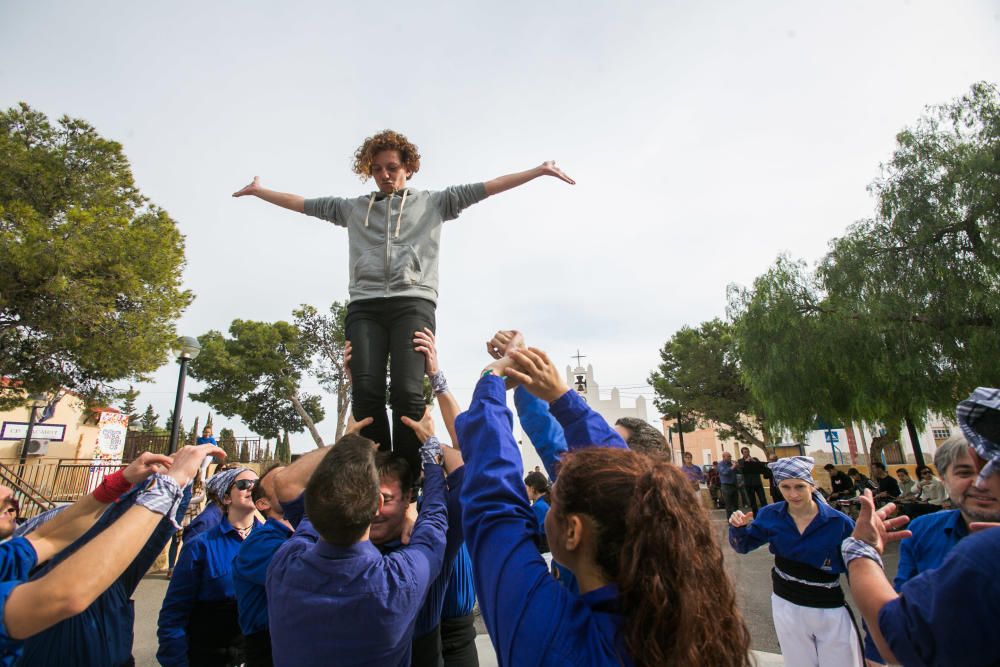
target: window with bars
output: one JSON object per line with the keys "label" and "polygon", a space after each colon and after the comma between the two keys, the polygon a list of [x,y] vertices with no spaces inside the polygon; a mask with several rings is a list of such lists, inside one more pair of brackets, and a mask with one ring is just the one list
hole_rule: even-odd
{"label": "window with bars", "polygon": [[945,427],[933,427],[932,430],[933,437],[936,439],[946,439],[951,436],[951,432],[949,428]]}

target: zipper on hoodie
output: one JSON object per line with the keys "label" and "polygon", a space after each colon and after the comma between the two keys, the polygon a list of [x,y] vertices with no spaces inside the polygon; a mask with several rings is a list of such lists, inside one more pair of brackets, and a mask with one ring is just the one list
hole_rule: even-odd
{"label": "zipper on hoodie", "polygon": [[386,216],[385,239],[385,297],[389,297],[390,282],[390,253],[391,245],[390,236],[391,214],[391,203],[395,193],[391,193],[386,199]]}

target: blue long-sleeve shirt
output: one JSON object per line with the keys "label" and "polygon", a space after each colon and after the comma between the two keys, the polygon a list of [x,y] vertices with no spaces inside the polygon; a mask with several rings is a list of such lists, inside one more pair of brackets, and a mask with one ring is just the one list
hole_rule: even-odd
{"label": "blue long-sleeve shirt", "polygon": [[537,535],[544,537],[545,535],[545,519],[550,507],[548,503],[542,498],[538,498],[531,506],[537,522]]}
{"label": "blue long-sleeve shirt", "polygon": [[921,667],[927,665],[961,665],[965,667],[982,667],[1000,664],[1000,644],[996,640],[996,627],[1000,611],[1000,528],[991,528],[964,539],[951,551],[939,568],[925,571],[911,579],[902,586],[899,597],[883,606],[878,615],[880,630],[897,659],[908,667]]}
{"label": "blue long-sleeve shirt", "polygon": [[245,636],[268,629],[267,597],[265,588],[267,568],[277,550],[292,534],[293,530],[275,518],[268,518],[264,525],[254,530],[241,545],[233,562],[233,570],[232,575],[239,616],[240,629]]}
{"label": "blue long-sleeve shirt", "polygon": [[[448,524],[443,562],[440,572],[428,590],[425,601],[418,614],[414,631],[414,637],[421,637],[433,631],[440,623],[446,593],[452,570],[455,557],[464,540],[462,528],[462,516],[460,500],[460,490],[464,476],[464,465],[446,477],[446,501],[448,513]],[[391,553],[403,547],[402,542],[395,540],[376,547],[384,554]]]}
{"label": "blue long-sleeve shirt", "polygon": [[717,470],[720,480],[720,484],[737,484],[737,474],[736,469],[732,462],[727,462],[726,460],[718,461]]}
{"label": "blue long-sleeve shirt", "polygon": [[838,574],[847,572],[839,549],[841,542],[852,533],[854,526],[853,520],[824,503],[818,503],[818,514],[801,534],[787,508],[787,502],[777,502],[762,507],[748,526],[738,528],[729,526],[729,543],[739,553],[747,553],[767,543],[771,553],[812,567],[830,574]]}
{"label": "blue long-sleeve shirt", "polygon": [[4,611],[7,600],[14,588],[26,581],[31,571],[37,563],[37,555],[33,546],[23,537],[15,537],[4,543],[0,544],[0,665],[7,667],[13,664],[21,652],[23,642],[10,637],[4,618]]}
{"label": "blue long-sleeve shirt", "polygon": [[[583,596],[575,595],[551,577],[534,541],[536,521],[527,500],[520,452],[511,432],[512,416],[506,406],[503,380],[488,374],[478,382],[469,410],[458,417],[456,427],[463,449],[467,479],[462,488],[463,521],[467,543],[474,565],[474,577],[481,610],[500,665],[587,665],[630,664],[621,635],[623,619],[616,606],[618,595],[615,586],[602,587]],[[577,416],[572,428],[565,427],[567,439],[585,430],[581,421],[597,426],[597,419],[606,424],[597,414]],[[599,438],[588,438],[593,445]]]}
{"label": "blue long-sleeve shirt", "polygon": [[[199,602],[219,602],[227,600],[235,601],[235,592],[232,575],[232,564],[243,541],[236,529],[223,517],[222,521],[216,526],[184,545],[177,563],[160,611],[158,626],[159,648],[157,654],[158,661],[166,667],[188,665],[188,647],[187,626],[192,613]],[[255,530],[260,530],[261,524],[255,519]]]}
{"label": "blue long-sleeve shirt", "polygon": [[209,502],[208,506],[191,521],[189,525],[184,528],[183,533],[183,540],[186,544],[199,535],[212,529],[218,526],[222,520],[224,515],[218,504],[214,502]]}
{"label": "blue long-sleeve shirt", "polygon": [[467,548],[463,542],[455,557],[445,596],[441,614],[442,620],[462,617],[473,613],[476,601],[476,596],[471,559]]}
{"label": "blue long-sleeve shirt", "polygon": [[[25,640],[24,652],[17,664],[21,666],[35,665],[39,667],[65,663],[67,656],[73,656],[73,665],[80,667],[105,667],[125,664],[130,658],[133,645],[134,607],[131,598],[139,582],[168,543],[175,530],[170,520],[163,518],[137,556],[109,588],[102,593],[87,609]],[[116,521],[133,506],[140,490],[146,487],[139,484],[122,496],[103,513],[92,528],[80,538],[32,574],[32,580],[44,576]],[[174,518],[179,522],[183,517],[191,497],[191,488],[187,487]]]}
{"label": "blue long-sleeve shirt", "polygon": [[292,536],[276,553],[268,570],[267,589],[273,657],[276,666],[409,665],[415,622],[429,588],[439,574],[444,558],[447,523],[444,476],[439,465],[424,465],[424,501],[408,545],[384,556],[367,540],[348,546],[333,545],[321,539],[306,515]]}

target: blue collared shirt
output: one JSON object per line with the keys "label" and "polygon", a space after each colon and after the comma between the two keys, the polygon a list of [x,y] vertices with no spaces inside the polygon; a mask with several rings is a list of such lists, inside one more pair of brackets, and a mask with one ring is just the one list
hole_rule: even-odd
{"label": "blue collared shirt", "polygon": [[218,504],[214,502],[209,502],[208,506],[183,529],[183,539],[185,543],[189,543],[196,537],[201,534],[218,526],[222,520],[224,515]]}
{"label": "blue collared shirt", "polygon": [[239,622],[242,633],[248,635],[267,629],[268,625],[267,600],[265,587],[267,568],[277,550],[292,534],[293,530],[275,518],[268,518],[264,525],[252,531],[240,547],[233,563],[233,581],[236,600],[239,613]]}
{"label": "blue collared shirt", "polygon": [[[582,596],[571,593],[551,576],[535,543],[536,519],[529,505],[524,484],[520,451],[511,431],[512,416],[506,405],[504,383],[499,377],[488,375],[479,380],[468,411],[458,417],[456,427],[459,441],[463,443],[467,481],[462,488],[463,520],[466,540],[474,565],[474,577],[482,614],[500,665],[588,665],[631,664],[621,634],[623,619],[617,607],[618,590],[609,586]],[[596,432],[613,432],[604,420],[571,391],[551,405],[553,414],[564,408],[572,410],[575,418],[565,425],[566,441],[602,442]],[[585,435],[588,426],[595,432]]]}
{"label": "blue collared shirt", "polygon": [[443,563],[448,519],[445,498],[445,481],[440,466],[425,464],[424,501],[408,545],[384,556],[367,540],[348,546],[333,545],[322,540],[306,515],[290,539],[278,549],[268,569],[267,588],[272,649],[275,665],[300,667],[348,665],[409,665],[414,627],[429,588],[440,572]]}
{"label": "blue collared shirt", "polygon": [[[159,648],[157,654],[158,661],[166,667],[188,664],[188,644],[186,628],[192,612],[199,602],[217,602],[236,599],[232,575],[232,564],[243,541],[236,529],[224,517],[218,525],[185,544],[181,552],[161,608],[158,625]],[[255,530],[260,530],[261,524],[255,519]]]}
{"label": "blue collared shirt", "polygon": [[965,667],[982,667],[1000,664],[1000,643],[996,639],[997,620],[1000,612],[1000,528],[991,528],[962,540],[951,551],[939,568],[925,571],[906,582],[901,588],[899,597],[883,606],[878,615],[880,630],[897,659],[908,667],[931,665],[961,665]]}
{"label": "blue collared shirt", "polygon": [[729,527],[729,543],[739,553],[747,553],[767,543],[771,553],[812,567],[833,575],[846,572],[840,549],[841,542],[852,533],[854,526],[853,519],[821,502],[817,503],[818,513],[801,534],[787,509],[787,502],[782,501],[761,507],[748,527]]}
{"label": "blue collared shirt", "polygon": [[37,562],[37,555],[33,546],[23,537],[15,537],[4,543],[0,544],[0,664],[4,667],[14,664],[16,658],[20,655],[23,642],[10,637],[3,617],[5,605],[13,589],[25,581]]}
{"label": "blue collared shirt", "polygon": [[724,459],[718,462],[717,467],[721,484],[737,484],[737,476],[736,469],[732,462],[728,462]]}

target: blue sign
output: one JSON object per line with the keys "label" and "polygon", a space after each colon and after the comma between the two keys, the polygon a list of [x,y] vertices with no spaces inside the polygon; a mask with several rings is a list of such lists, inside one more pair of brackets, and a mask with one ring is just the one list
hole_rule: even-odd
{"label": "blue sign", "polygon": [[827,431],[824,435],[825,437],[825,441],[832,444],[833,443],[839,442],[839,434],[835,432],[831,431]]}

